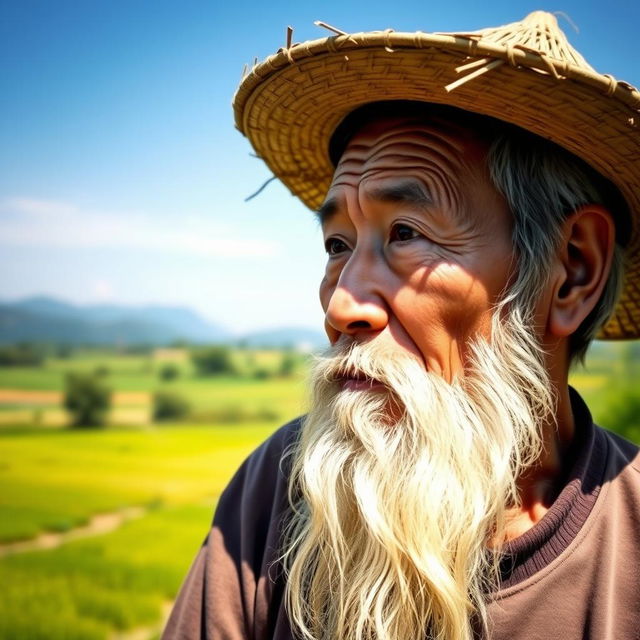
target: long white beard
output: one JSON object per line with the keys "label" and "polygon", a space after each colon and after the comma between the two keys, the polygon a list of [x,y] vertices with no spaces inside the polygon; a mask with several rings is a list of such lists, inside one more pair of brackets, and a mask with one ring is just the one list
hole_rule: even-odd
{"label": "long white beard", "polygon": [[[463,376],[449,384],[412,358],[378,348],[375,339],[367,343],[339,343],[313,368],[312,405],[293,456],[290,496],[294,511],[287,532],[283,559],[288,572],[286,600],[292,626],[305,638],[317,640],[470,640],[474,621],[485,626],[487,597],[497,581],[499,554],[486,551],[489,542],[503,539],[506,509],[518,503],[516,479],[541,453],[541,424],[552,414],[553,396],[540,353],[529,331],[511,315],[504,323],[494,320],[491,345],[481,339],[470,346],[470,357]],[[344,375],[354,372],[385,384],[383,389],[343,390]]]}

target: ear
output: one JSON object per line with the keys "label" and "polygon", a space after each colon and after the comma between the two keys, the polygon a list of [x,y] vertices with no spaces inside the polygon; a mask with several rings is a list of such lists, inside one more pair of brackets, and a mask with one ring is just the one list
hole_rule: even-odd
{"label": "ear", "polygon": [[585,205],[569,216],[563,225],[562,243],[558,249],[552,284],[552,298],[550,302],[548,321],[548,329],[555,337],[567,337],[576,331],[582,322],[594,308],[602,293],[608,277],[612,260],[615,238],[615,229],[613,219],[609,211],[600,205]]}

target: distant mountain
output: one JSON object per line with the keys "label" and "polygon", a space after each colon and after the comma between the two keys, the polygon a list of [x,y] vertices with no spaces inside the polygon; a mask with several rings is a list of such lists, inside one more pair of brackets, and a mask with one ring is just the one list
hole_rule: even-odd
{"label": "distant mountain", "polygon": [[0,303],[3,306],[8,306],[30,313],[37,315],[43,315],[55,317],[67,317],[72,316],[78,313],[79,308],[56,299],[43,296],[36,296],[13,303]]}
{"label": "distant mountain", "polygon": [[106,305],[77,306],[47,297],[35,297],[13,303],[0,303],[0,343],[12,343],[26,341],[50,342],[74,344],[139,344],[162,345],[181,340],[195,343],[222,342],[230,339],[230,333],[222,327],[208,322],[191,310],[186,308],[157,306],[133,307]]}
{"label": "distant mountain", "polygon": [[323,333],[305,328],[282,328],[251,333],[244,336],[234,336],[222,326],[209,322],[188,308],[152,305],[141,307],[105,304],[82,306],[70,304],[54,298],[39,296],[15,302],[0,302],[0,344],[23,342],[45,342],[71,344],[120,345],[165,345],[180,341],[192,343],[233,343],[255,348],[290,348],[317,350],[327,347],[327,340]]}

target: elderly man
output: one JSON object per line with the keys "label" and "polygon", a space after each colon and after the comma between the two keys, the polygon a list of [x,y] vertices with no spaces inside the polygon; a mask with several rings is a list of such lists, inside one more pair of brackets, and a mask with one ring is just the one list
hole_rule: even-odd
{"label": "elderly man", "polygon": [[328,263],[319,289],[331,348],[314,367],[309,415],[282,428],[248,458],[220,499],[213,527],[183,587],[165,633],[165,638],[357,640],[590,638],[600,640],[640,638],[640,465],[637,447],[594,425],[583,401],[568,386],[568,371],[594,337],[636,337],[639,325],[637,213],[640,209],[640,95],[631,87],[595,73],[568,44],[552,16],[536,12],[520,23],[470,34],[343,34],[286,48],[251,71],[235,96],[237,123],[278,177],[319,215]]}

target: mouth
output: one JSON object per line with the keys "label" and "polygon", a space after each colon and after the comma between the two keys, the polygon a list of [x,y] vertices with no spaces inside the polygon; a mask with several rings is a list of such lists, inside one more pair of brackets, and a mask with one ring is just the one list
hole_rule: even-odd
{"label": "mouth", "polygon": [[357,371],[344,372],[344,373],[336,379],[344,391],[380,391],[386,389],[385,385],[381,382],[362,373]]}

